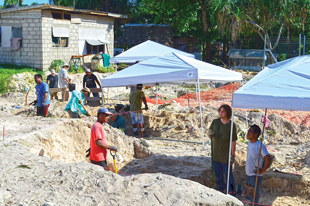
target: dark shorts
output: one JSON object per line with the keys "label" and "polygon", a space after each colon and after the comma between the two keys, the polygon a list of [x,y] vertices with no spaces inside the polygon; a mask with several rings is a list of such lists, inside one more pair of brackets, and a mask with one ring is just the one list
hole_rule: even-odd
{"label": "dark shorts", "polygon": [[102,161],[96,161],[90,160],[92,164],[95,164],[101,166],[105,169],[107,168],[107,164],[106,160]]}
{"label": "dark shorts", "polygon": [[37,107],[37,116],[42,116],[47,117],[47,116],[49,105],[47,105],[45,106]]}

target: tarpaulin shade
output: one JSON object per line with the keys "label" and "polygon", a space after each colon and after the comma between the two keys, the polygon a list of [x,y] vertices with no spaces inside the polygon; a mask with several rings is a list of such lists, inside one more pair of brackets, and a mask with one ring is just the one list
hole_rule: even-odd
{"label": "tarpaulin shade", "polygon": [[233,96],[232,106],[239,108],[271,109],[284,110],[289,110],[310,111],[310,55],[303,56],[300,56],[270,65],[259,73],[246,84],[234,93]]}
{"label": "tarpaulin shade", "polygon": [[195,58],[196,57],[192,54],[188,53],[166,46],[159,43],[154,42],[150,40],[149,40],[135,46],[128,50],[112,58],[111,57],[110,63],[136,63],[134,62],[139,61],[141,62],[150,59],[168,54],[173,52],[185,56],[193,58]]}
{"label": "tarpaulin shade", "polygon": [[87,43],[91,45],[96,46],[106,44],[98,40],[86,40]]}
{"label": "tarpaulin shade", "polygon": [[70,28],[60,27],[53,27],[53,36],[56,37],[69,37],[70,30],[68,29]]}

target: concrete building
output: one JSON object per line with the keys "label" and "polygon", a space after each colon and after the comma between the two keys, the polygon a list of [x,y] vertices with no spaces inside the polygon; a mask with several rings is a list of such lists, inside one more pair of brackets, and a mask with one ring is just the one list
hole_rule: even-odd
{"label": "concrete building", "polygon": [[90,61],[94,54],[101,52],[108,54],[112,57],[114,48],[114,18],[127,18],[126,15],[95,11],[75,9],[71,8],[45,4],[34,5],[3,9],[0,10],[0,63],[10,63],[20,65],[24,65],[44,70],[48,69],[52,61],[59,59],[68,62],[73,55],[86,55],[86,61]]}

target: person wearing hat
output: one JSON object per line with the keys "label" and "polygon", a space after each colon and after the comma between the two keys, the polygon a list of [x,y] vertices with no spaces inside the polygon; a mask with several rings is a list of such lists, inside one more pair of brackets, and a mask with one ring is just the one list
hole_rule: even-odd
{"label": "person wearing hat", "polygon": [[[86,74],[84,75],[83,82],[83,87],[92,88],[97,88],[96,83],[98,84],[99,88],[101,88],[101,85],[97,78],[94,74],[92,74],[90,69],[88,67],[85,71]],[[100,94],[92,92],[94,93],[92,93],[94,97],[99,97],[99,95]]]}
{"label": "person wearing hat", "polygon": [[86,96],[89,95],[90,91],[88,88],[84,88],[80,91],[76,90],[72,91],[72,96],[65,109],[69,114],[71,118],[81,118],[78,111],[82,112],[83,114],[87,116],[91,116],[84,108],[82,105],[84,105],[84,101]]}
{"label": "person wearing hat", "polygon": [[106,136],[104,130],[103,123],[107,123],[110,115],[112,115],[112,113],[107,109],[103,107],[102,107],[98,109],[97,116],[97,120],[93,125],[91,129],[90,148],[90,154],[89,156],[91,163],[102,166],[102,167],[106,168],[107,166],[107,160],[106,162],[107,156],[107,150],[112,150],[117,151],[117,148],[114,146],[109,146],[107,142]]}
{"label": "person wearing hat", "polygon": [[120,115],[115,111],[112,112],[113,114],[110,119],[112,123],[111,124],[112,127],[122,130],[125,134],[127,134],[126,129],[126,123],[123,117]]}
{"label": "person wearing hat", "polygon": [[145,95],[143,91],[142,90],[143,85],[141,84],[137,84],[136,89],[130,96],[130,112],[133,126],[134,136],[137,136],[138,132],[137,131],[137,125],[139,124],[141,128],[141,132],[144,132],[144,128],[143,123],[144,123],[142,111],[142,102],[143,102],[145,106],[145,110],[148,110],[148,107]]}
{"label": "person wearing hat", "polygon": [[[49,82],[49,88],[58,88],[58,75],[56,74],[54,69],[52,69],[51,72],[50,76],[49,74],[46,81],[47,85]],[[51,101],[53,98],[54,96],[57,101],[58,99],[57,92],[53,93],[50,93]]]}
{"label": "person wearing hat", "polygon": [[69,97],[69,91],[67,91],[67,87],[70,82],[69,78],[68,77],[68,72],[69,66],[66,62],[62,67],[63,68],[59,71],[58,75],[59,79],[59,88],[63,88],[62,95],[62,99],[66,101],[68,101]]}

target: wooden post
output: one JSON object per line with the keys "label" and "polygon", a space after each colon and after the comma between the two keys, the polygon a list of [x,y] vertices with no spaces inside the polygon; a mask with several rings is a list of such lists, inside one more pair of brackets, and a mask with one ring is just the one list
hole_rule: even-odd
{"label": "wooden post", "polygon": [[188,102],[188,107],[189,105],[189,90],[187,90],[187,94]]}

